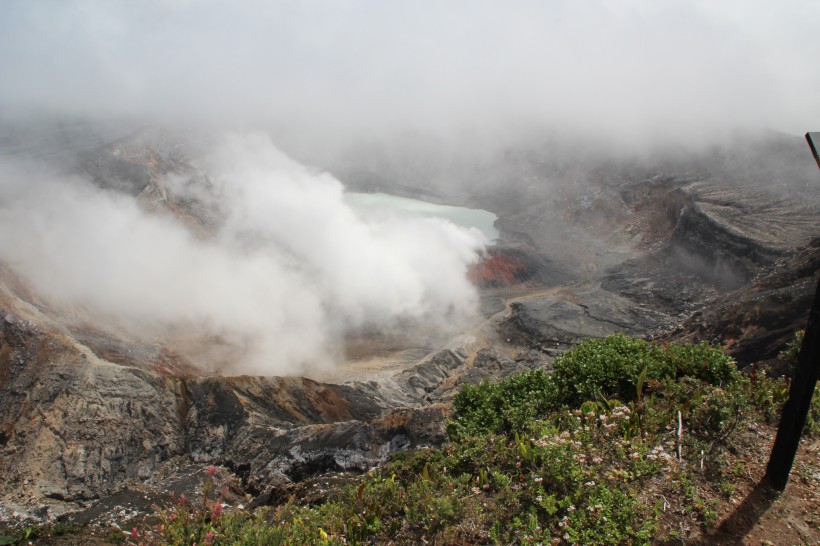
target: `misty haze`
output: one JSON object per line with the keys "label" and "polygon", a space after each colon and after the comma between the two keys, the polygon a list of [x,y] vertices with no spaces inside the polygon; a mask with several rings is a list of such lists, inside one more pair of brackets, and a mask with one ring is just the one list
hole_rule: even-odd
{"label": "misty haze", "polygon": [[[793,489],[785,490],[781,522],[757,490],[820,271],[820,175],[803,135],[820,127],[818,3],[594,1],[400,3],[188,0],[33,2],[9,0],[0,7],[0,468],[0,544],[18,543],[37,525],[43,545],[96,541],[115,521],[128,544],[176,544],[167,530],[143,530],[179,493],[197,499],[205,486],[239,519],[294,503],[266,532],[283,533],[283,544],[318,543],[733,543],[771,540],[810,544],[820,539],[820,519],[801,515],[820,498],[815,424],[808,422]],[[238,543],[207,498],[200,543]],[[69,542],[59,542],[57,520],[77,526]],[[559,456],[568,437],[587,451]],[[633,362],[627,351],[643,345],[650,351]],[[335,509],[359,511],[324,520]],[[603,360],[583,364],[585,350]]]}

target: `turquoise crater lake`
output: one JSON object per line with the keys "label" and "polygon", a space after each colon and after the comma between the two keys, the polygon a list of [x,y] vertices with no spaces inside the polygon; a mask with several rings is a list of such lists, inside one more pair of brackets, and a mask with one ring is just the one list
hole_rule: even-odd
{"label": "turquoise crater lake", "polygon": [[344,201],[355,210],[365,213],[393,212],[416,216],[446,219],[461,227],[479,229],[490,242],[497,239],[499,235],[498,230],[493,226],[497,216],[491,212],[481,209],[474,209],[456,206],[435,204],[410,198],[400,197],[382,193],[360,193],[353,192],[345,194]]}

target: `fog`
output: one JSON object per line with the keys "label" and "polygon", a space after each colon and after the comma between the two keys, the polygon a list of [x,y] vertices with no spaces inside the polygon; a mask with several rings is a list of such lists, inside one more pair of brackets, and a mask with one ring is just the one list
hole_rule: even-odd
{"label": "fog", "polygon": [[525,129],[544,128],[633,147],[662,140],[698,142],[737,127],[766,128],[798,135],[820,124],[820,73],[817,69],[819,4],[808,0],[761,1],[631,0],[620,2],[566,0],[497,2],[248,1],[232,4],[210,0],[196,1],[12,0],[4,2],[0,28],[0,59],[3,69],[0,109],[6,113],[26,110],[98,117],[115,116],[142,121],[179,121],[265,128],[275,133],[276,141],[291,139],[305,147],[336,146],[361,138],[382,138],[409,130],[457,139],[504,139]]}
{"label": "fog", "polygon": [[[68,177],[35,165],[4,161],[0,169],[0,254],[3,264],[24,277],[51,302],[87,313],[95,322],[163,341],[181,339],[197,346],[201,363],[223,373],[293,374],[333,364],[342,358],[344,336],[364,331],[423,330],[454,332],[475,315],[478,294],[466,278],[467,267],[476,260],[486,241],[478,230],[461,228],[441,219],[391,215],[360,217],[343,202],[343,185],[327,173],[315,173],[279,152],[266,134],[228,135],[209,153],[207,169],[213,185],[191,184],[181,175],[161,182],[178,196],[190,191],[219,207],[223,218],[217,233],[202,239],[169,214],[150,213],[128,194],[101,189],[82,177]],[[217,352],[206,355],[208,345]]]}

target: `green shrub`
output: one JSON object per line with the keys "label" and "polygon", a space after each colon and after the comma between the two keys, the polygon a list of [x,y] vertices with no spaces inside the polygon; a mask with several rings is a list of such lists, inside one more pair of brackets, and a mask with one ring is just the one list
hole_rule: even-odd
{"label": "green shrub", "polygon": [[759,371],[752,374],[750,378],[749,391],[751,401],[757,409],[765,421],[770,424],[776,422],[780,417],[782,407],[788,397],[789,389],[789,380],[784,377],[777,377],[773,378],[766,375],[765,371]]}
{"label": "green shrub", "polygon": [[460,436],[478,434],[488,431],[509,432],[514,429],[524,427],[530,422],[546,414],[553,408],[556,397],[555,387],[551,378],[542,369],[511,376],[496,384],[483,383],[476,386],[468,385],[455,397],[453,406],[456,417],[447,428],[451,436]]}
{"label": "green shrub", "polygon": [[619,402],[629,402],[638,399],[651,385],[661,381],[687,377],[715,385],[725,385],[736,381],[739,375],[731,359],[720,350],[704,344],[694,345],[671,345],[663,347],[621,334],[615,334],[604,338],[587,340],[555,360],[552,376],[540,370],[510,376],[496,384],[485,384],[465,387],[454,399],[454,417],[447,430],[453,436],[475,435],[488,431],[504,433],[523,428],[563,406],[576,408],[588,401],[607,403],[613,399]]}
{"label": "green shrub", "polygon": [[803,432],[806,436],[816,436],[820,430],[820,388],[815,388],[815,390],[811,402],[809,412],[807,415],[806,421]]}
{"label": "green shrub", "polygon": [[789,342],[787,344],[785,348],[780,354],[780,358],[787,362],[792,369],[796,367],[803,340],[805,333],[805,329],[796,331],[793,339]]}
{"label": "green shrub", "polygon": [[724,385],[737,380],[739,374],[731,357],[725,354],[720,348],[713,347],[704,342],[695,345],[689,344],[676,345],[671,344],[664,348],[663,357],[676,371],[677,377],[687,376],[696,378],[714,385]]}
{"label": "green shrub", "polygon": [[[811,401],[809,413],[807,415],[803,433],[808,436],[815,436],[820,430],[820,389],[816,388]],[[798,330],[795,334],[793,339],[787,344],[785,349],[781,352],[780,357],[789,364],[791,371],[796,368],[805,333],[805,330]]]}
{"label": "green shrub", "polygon": [[642,340],[628,337],[622,334],[615,334],[604,338],[587,340],[558,358],[554,364],[553,380],[555,384],[558,403],[573,407],[577,406],[588,400],[597,400],[615,398],[622,400],[632,400],[636,398],[639,380],[646,369],[643,383],[675,375],[675,369],[671,362],[664,357],[664,351],[659,347]]}
{"label": "green shrub", "polygon": [[563,537],[566,543],[592,545],[649,544],[656,526],[647,506],[637,501],[635,496],[616,488],[596,486],[588,495],[584,502],[586,509],[576,510],[566,516]]}

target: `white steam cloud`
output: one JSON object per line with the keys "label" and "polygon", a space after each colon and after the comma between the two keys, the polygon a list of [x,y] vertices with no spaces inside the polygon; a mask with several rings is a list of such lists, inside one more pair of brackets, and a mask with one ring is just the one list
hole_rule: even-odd
{"label": "white steam cloud", "polygon": [[[462,228],[440,219],[383,215],[363,218],[344,203],[344,186],[329,174],[315,173],[282,154],[265,134],[232,134],[209,157],[208,173],[216,190],[204,196],[218,204],[225,218],[215,236],[201,240],[173,216],[146,212],[132,197],[97,187],[80,177],[66,178],[47,171],[5,163],[0,169],[0,260],[33,283],[38,290],[63,305],[79,305],[95,317],[107,319],[139,333],[187,335],[195,331],[197,340],[217,339],[229,349],[223,357],[230,373],[293,374],[334,361],[343,335],[373,329],[386,330],[423,325],[435,327],[458,324],[476,312],[477,292],[465,277],[468,266],[476,260],[486,241],[478,230]],[[179,178],[166,181],[171,191],[192,187]]]}

